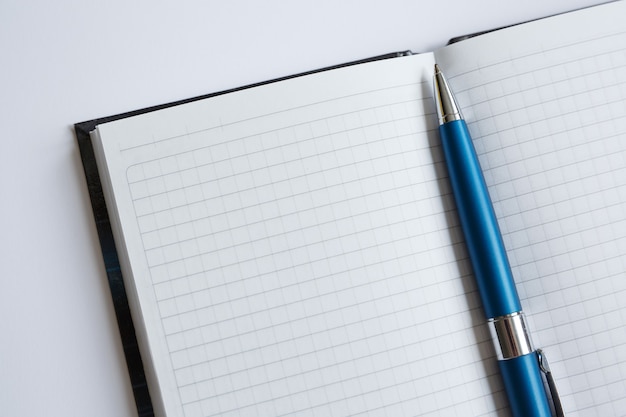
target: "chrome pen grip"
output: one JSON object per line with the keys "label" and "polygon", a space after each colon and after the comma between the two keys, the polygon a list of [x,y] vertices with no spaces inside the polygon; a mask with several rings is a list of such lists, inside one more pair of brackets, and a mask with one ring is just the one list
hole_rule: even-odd
{"label": "chrome pen grip", "polygon": [[503,360],[510,359],[532,353],[534,350],[530,335],[527,328],[523,312],[520,311],[504,316],[489,319],[488,323],[495,351],[499,360]]}

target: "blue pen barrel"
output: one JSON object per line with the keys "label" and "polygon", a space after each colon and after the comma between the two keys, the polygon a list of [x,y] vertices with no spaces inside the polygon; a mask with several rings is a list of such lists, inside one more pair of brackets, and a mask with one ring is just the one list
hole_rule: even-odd
{"label": "blue pen barrel", "polygon": [[[455,120],[440,125],[439,129],[451,184],[470,259],[486,316],[491,319],[516,317],[522,310],[494,211],[484,179],[467,126],[463,120]],[[552,415],[543,384],[537,354],[533,351],[498,361],[512,412],[517,417],[546,417]],[[503,340],[498,340],[500,344],[507,341],[508,334],[502,334]]]}
{"label": "blue pen barrel", "polygon": [[493,208],[479,163],[466,125],[463,120],[455,120],[439,126],[441,141],[447,164],[451,184],[467,247],[486,316],[492,318],[520,311],[521,307]]}
{"label": "blue pen barrel", "polygon": [[510,359],[498,361],[499,366],[509,401],[512,412],[515,417],[549,417],[552,415],[550,405],[546,396],[540,370],[538,364],[538,359],[536,351],[532,353]]}

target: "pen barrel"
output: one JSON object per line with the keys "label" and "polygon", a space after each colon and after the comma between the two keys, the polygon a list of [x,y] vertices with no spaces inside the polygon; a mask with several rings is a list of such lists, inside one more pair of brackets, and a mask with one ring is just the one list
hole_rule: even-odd
{"label": "pen barrel", "polygon": [[539,365],[539,361],[536,351],[528,354],[509,359],[498,361],[499,366],[512,413],[516,417],[549,417],[552,415],[550,405],[546,396]]}
{"label": "pen barrel", "polygon": [[500,232],[481,168],[466,123],[462,120],[455,120],[439,126],[442,146],[459,217],[484,310],[487,318],[493,318],[521,311],[521,306]]}

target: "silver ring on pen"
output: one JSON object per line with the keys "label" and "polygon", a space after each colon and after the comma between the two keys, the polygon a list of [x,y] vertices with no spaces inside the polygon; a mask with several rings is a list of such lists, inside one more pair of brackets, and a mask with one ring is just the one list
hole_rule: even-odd
{"label": "silver ring on pen", "polygon": [[489,327],[496,352],[499,360],[504,360],[514,358],[525,355],[534,351],[531,339],[525,321],[523,312],[520,311],[506,315],[489,319]]}

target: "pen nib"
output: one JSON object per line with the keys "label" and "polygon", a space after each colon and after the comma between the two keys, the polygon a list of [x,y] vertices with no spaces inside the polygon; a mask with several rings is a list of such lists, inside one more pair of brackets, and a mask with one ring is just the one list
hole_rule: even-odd
{"label": "pen nib", "polygon": [[434,68],[434,91],[439,125],[456,120],[463,120],[459,107],[439,66],[435,63]]}

